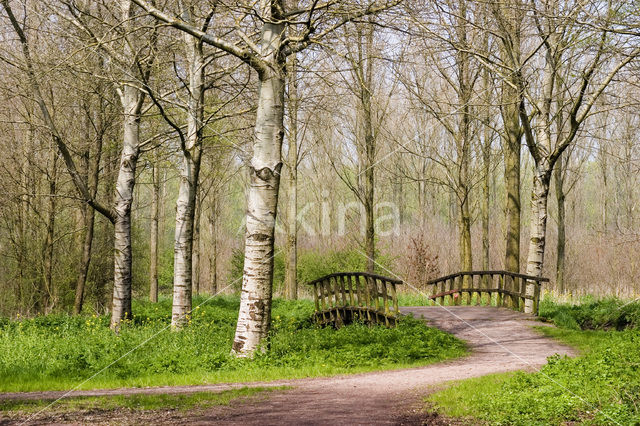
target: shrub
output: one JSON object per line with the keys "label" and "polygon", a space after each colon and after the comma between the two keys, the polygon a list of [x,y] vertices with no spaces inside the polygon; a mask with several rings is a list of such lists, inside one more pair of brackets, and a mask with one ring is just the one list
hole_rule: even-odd
{"label": "shrub", "polygon": [[604,330],[611,329],[620,330],[640,327],[640,302],[625,302],[615,298],[609,298],[596,301],[592,299],[588,299],[580,305],[558,304],[546,297],[540,304],[540,317],[550,321],[560,327],[577,330],[582,329]]}

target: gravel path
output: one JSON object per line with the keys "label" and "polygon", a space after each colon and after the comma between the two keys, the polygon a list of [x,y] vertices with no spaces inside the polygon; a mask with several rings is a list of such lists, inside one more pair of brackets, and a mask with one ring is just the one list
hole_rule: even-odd
{"label": "gravel path", "polygon": [[[420,404],[420,398],[436,385],[452,380],[459,380],[493,373],[517,370],[534,370],[546,363],[546,358],[556,353],[574,355],[574,350],[536,332],[530,326],[542,324],[525,314],[502,308],[457,306],[453,307],[411,307],[401,308],[402,313],[412,313],[417,317],[423,316],[430,325],[451,333],[468,342],[472,354],[464,358],[417,368],[336,377],[255,383],[150,388],[146,389],[123,389],[74,392],[72,396],[147,393],[176,393],[200,391],[218,391],[245,386],[277,386],[288,385],[296,388],[270,395],[268,399],[227,407],[218,407],[173,419],[164,417],[157,419],[157,423],[172,423],[248,425],[339,424],[408,424],[417,422],[408,413]],[[25,393],[0,394],[0,399],[57,398],[64,392]],[[134,423],[134,419],[118,419],[111,418],[99,419],[93,418],[92,422],[100,421]],[[154,423],[153,419],[147,419],[143,423]]]}

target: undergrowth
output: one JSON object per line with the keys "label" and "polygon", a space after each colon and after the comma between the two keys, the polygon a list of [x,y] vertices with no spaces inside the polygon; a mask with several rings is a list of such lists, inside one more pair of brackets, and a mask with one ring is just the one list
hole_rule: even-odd
{"label": "undergrowth", "polygon": [[120,333],[116,334],[109,330],[109,317],[52,315],[14,321],[5,319],[0,325],[0,391],[23,391],[78,388],[83,389],[133,386],[176,385],[308,377],[396,368],[430,363],[465,354],[464,344],[449,334],[425,326],[422,321],[408,317],[401,319],[397,328],[371,327],[361,324],[353,324],[340,329],[320,328],[310,322],[314,303],[304,300],[296,301],[274,300],[269,346],[258,352],[253,359],[240,359],[230,355],[239,304],[238,297],[227,296],[210,299],[196,298],[188,327],[178,332],[170,332],[171,302],[165,298],[158,303],[138,302],[134,304],[135,316],[124,324]]}
{"label": "undergrowth", "polygon": [[539,316],[544,319],[552,322],[556,325],[563,328],[577,330],[581,329],[606,330],[612,329],[621,330],[628,328],[638,328],[640,324],[640,303],[636,301],[624,301],[614,298],[595,300],[588,296],[581,303],[576,305],[555,303],[552,299],[548,298],[543,299],[540,305]]}

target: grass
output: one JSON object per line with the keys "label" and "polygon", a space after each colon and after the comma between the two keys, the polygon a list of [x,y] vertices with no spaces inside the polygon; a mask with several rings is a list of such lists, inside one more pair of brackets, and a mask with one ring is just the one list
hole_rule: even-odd
{"label": "grass", "polygon": [[84,389],[239,382],[323,376],[419,366],[466,354],[465,344],[448,334],[425,326],[422,321],[408,317],[402,319],[396,328],[370,327],[360,324],[349,325],[338,330],[317,327],[310,322],[314,303],[304,300],[296,301],[274,300],[272,315],[273,322],[269,345],[252,359],[239,359],[230,355],[239,304],[238,297],[215,297],[204,304],[205,298],[195,298],[195,308],[188,327],[178,332],[170,332],[171,302],[165,299],[156,304],[141,302],[134,302],[135,317],[126,322],[118,336],[109,330],[109,317],[73,317],[65,315],[52,315],[20,320],[0,319],[0,392],[22,391]]}
{"label": "grass", "polygon": [[640,302],[628,302],[613,298],[597,300],[591,297],[584,297],[580,304],[559,304],[548,298],[543,299],[540,305],[540,317],[555,324],[559,327],[576,330],[623,330],[629,328],[640,328]]}
{"label": "grass", "polygon": [[[538,327],[541,333],[560,340],[581,350],[581,356],[574,358],[555,356],[549,358],[548,363],[537,373],[520,372],[491,375],[459,382],[427,397],[428,405],[444,415],[469,419],[475,423],[483,421],[492,424],[565,424],[570,423],[601,424],[640,424],[640,330],[630,328],[634,321],[628,321],[624,330],[616,330],[621,323],[611,322],[611,318],[625,317],[618,308],[624,304],[609,300],[599,303],[594,301],[579,307],[555,305],[547,300],[545,307],[541,306],[541,314],[565,328]],[[580,329],[579,324],[594,326],[598,330]]]}
{"label": "grass", "polygon": [[232,402],[265,393],[288,389],[289,387],[245,387],[217,392],[198,392],[183,394],[141,394],[83,397],[71,397],[62,399],[58,401],[49,399],[25,400],[0,400],[0,411],[10,415],[22,415],[42,412],[47,413],[74,412],[78,411],[127,409],[136,411],[151,410],[178,410],[182,411],[228,405]]}

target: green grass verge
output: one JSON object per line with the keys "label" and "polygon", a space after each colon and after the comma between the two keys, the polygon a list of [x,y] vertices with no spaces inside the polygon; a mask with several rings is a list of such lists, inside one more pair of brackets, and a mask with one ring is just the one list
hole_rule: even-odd
{"label": "green grass verge", "polygon": [[[538,327],[541,333],[560,340],[581,350],[583,354],[575,358],[553,356],[539,372],[533,373],[518,372],[486,376],[454,383],[448,388],[430,395],[427,399],[428,406],[447,416],[466,418],[473,422],[483,421],[492,424],[536,425],[581,423],[590,424],[640,424],[640,330],[630,329],[619,331],[560,329],[544,327]],[[583,312],[603,312],[592,307],[572,310],[585,318],[584,324],[598,323],[589,319]],[[617,316],[617,312],[609,312],[608,319]]]}
{"label": "green grass verge", "polygon": [[178,410],[182,411],[228,405],[233,402],[260,394],[289,389],[290,387],[245,387],[237,389],[227,390],[219,392],[198,392],[182,394],[140,394],[82,397],[71,397],[62,399],[58,401],[49,399],[27,400],[0,400],[0,411],[9,415],[39,413],[49,413],[72,412],[94,410],[110,410],[125,409],[138,411],[149,410]]}
{"label": "green grass verge", "polygon": [[[238,297],[217,297],[195,309],[188,327],[178,332],[170,332],[171,301],[165,299],[158,303],[138,302],[134,304],[135,317],[125,323],[118,335],[109,330],[109,317],[74,317],[63,315],[52,315],[17,321],[0,320],[0,391],[21,391],[83,389],[239,382],[322,376],[418,366],[464,355],[467,350],[461,341],[446,333],[426,326],[422,321],[409,317],[401,319],[396,328],[370,327],[358,323],[337,329],[316,327],[310,321],[314,303],[305,300],[297,301],[274,300],[272,315],[273,322],[269,345],[252,359],[240,359],[230,355],[239,304]],[[194,306],[201,304],[206,299],[196,298]]]}

